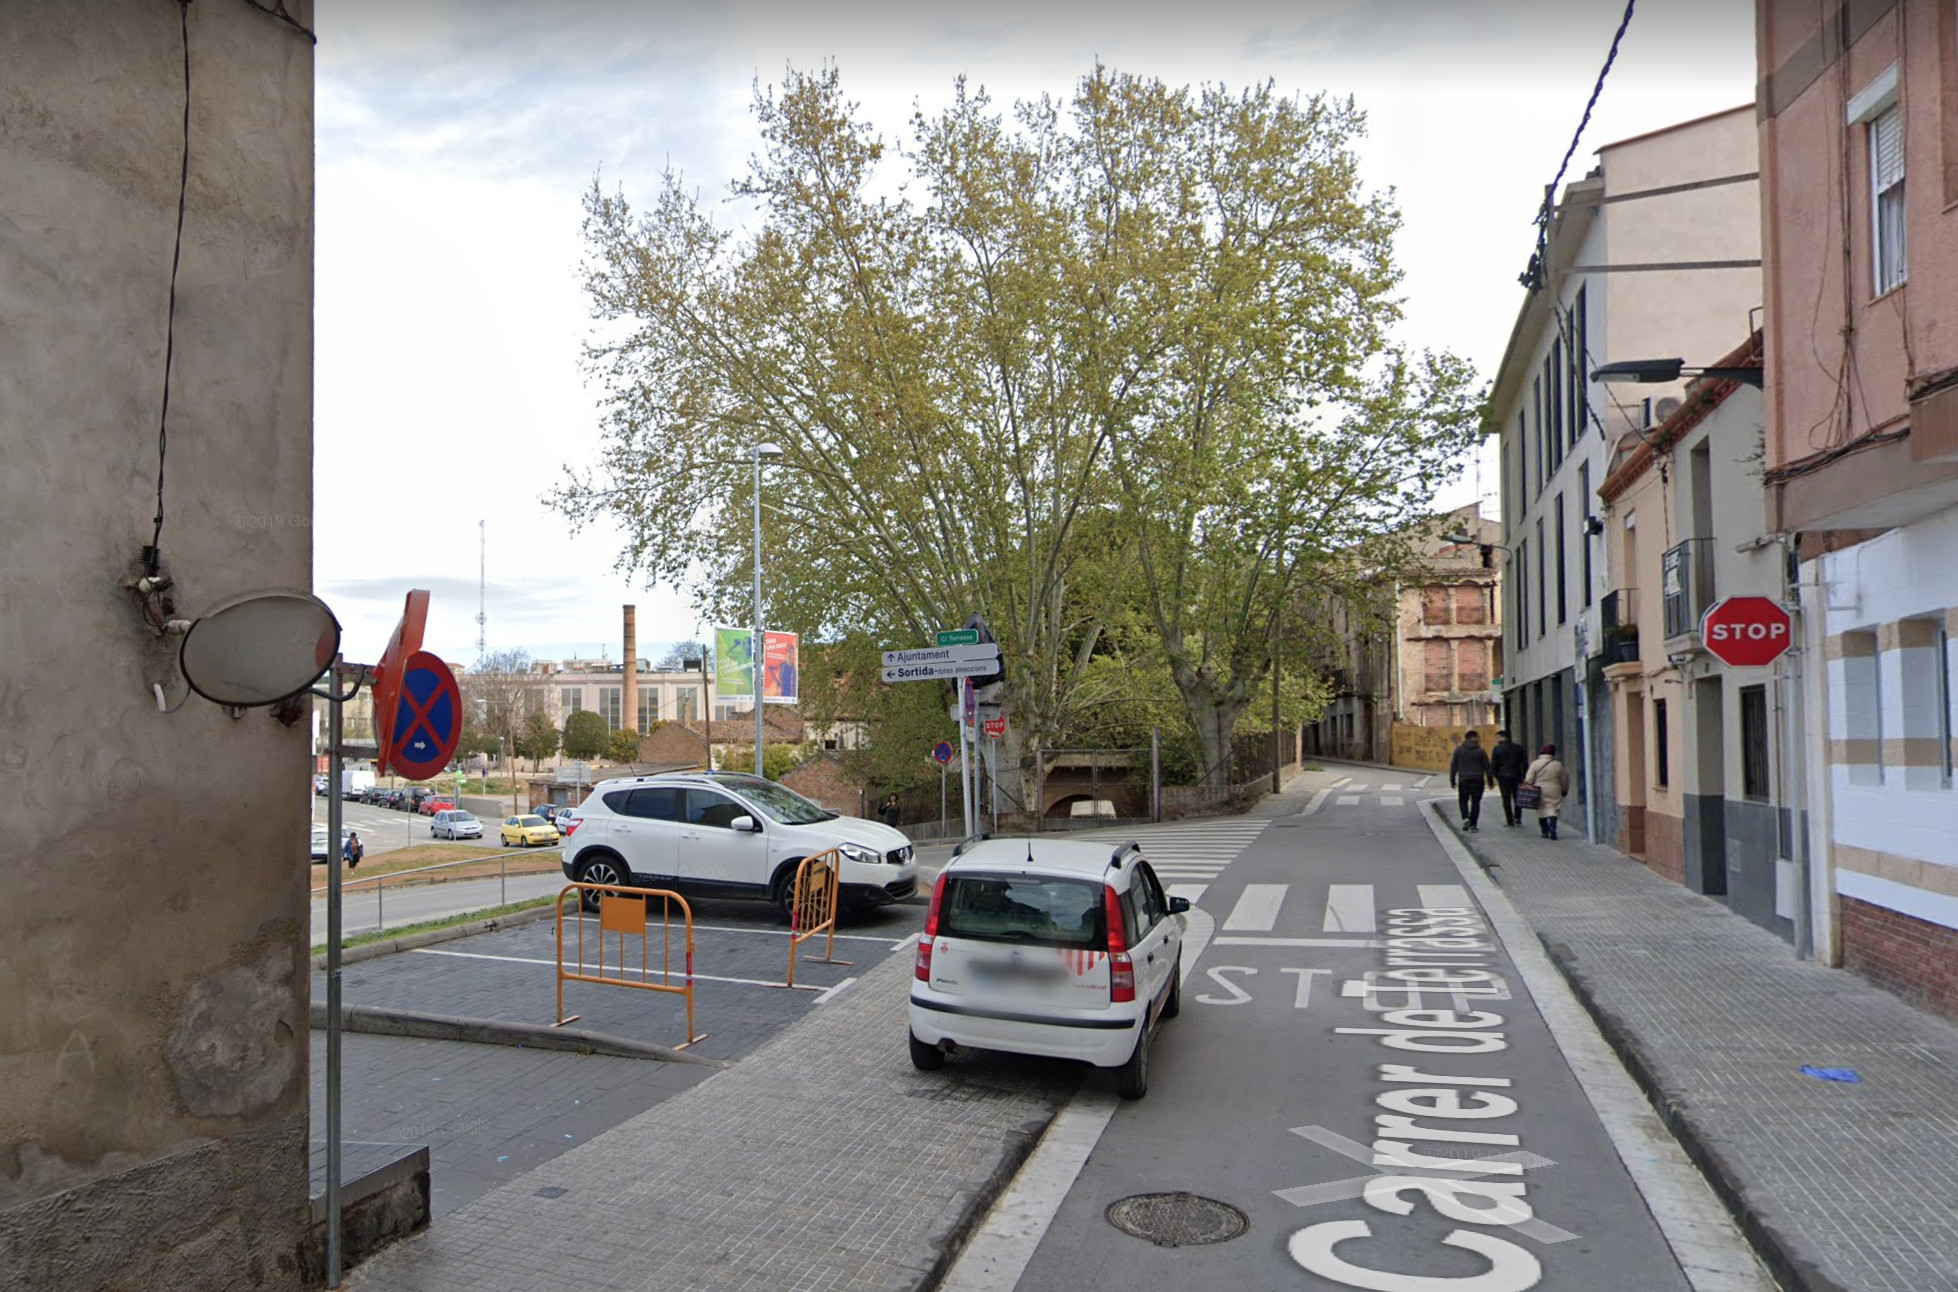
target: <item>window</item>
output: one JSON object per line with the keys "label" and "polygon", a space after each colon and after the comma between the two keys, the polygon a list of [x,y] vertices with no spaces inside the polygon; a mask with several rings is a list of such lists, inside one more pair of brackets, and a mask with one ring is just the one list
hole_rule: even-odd
{"label": "window", "polygon": [[1953,782],[1953,725],[1952,721],[1949,640],[1948,630],[1940,626],[1936,636],[1936,658],[1934,662],[1937,681],[1937,723],[1941,785],[1949,789]]}
{"label": "window", "polygon": [[621,791],[613,791],[604,796],[603,801],[611,810],[621,815],[652,820],[678,820],[680,790],[672,787],[652,787]]}
{"label": "window", "polygon": [[561,707],[566,717],[583,710],[583,688],[561,688]]}
{"label": "window", "polygon": [[1667,701],[1655,698],[1652,702],[1655,758],[1655,785],[1664,789],[1669,783],[1669,731]]}
{"label": "window", "polygon": [[1536,572],[1537,590],[1536,620],[1539,639],[1543,636],[1548,626],[1547,611],[1546,548],[1544,519],[1539,517],[1536,524],[1537,564]]}
{"label": "window", "polygon": [[1873,259],[1873,295],[1881,296],[1903,285],[1907,277],[1907,249],[1905,207],[1905,167],[1901,104],[1893,103],[1869,121],[1866,127],[1870,157],[1872,207],[1871,240]]}
{"label": "window", "polygon": [[1103,886],[1080,881],[979,874],[955,874],[948,879],[940,904],[940,932],[948,936],[1026,945],[1056,945],[1092,949],[1105,949],[1105,908]]}
{"label": "window", "polygon": [[1519,652],[1529,639],[1528,593],[1528,539],[1519,543],[1514,571],[1516,576],[1513,581],[1516,600],[1515,628],[1517,647]]}
{"label": "window", "polygon": [[1430,586],[1423,589],[1422,601],[1423,623],[1430,625],[1446,625],[1450,623],[1449,589],[1444,586]]}
{"label": "window", "polygon": [[[1591,605],[1593,597],[1592,585],[1593,577],[1591,535],[1586,522],[1581,537],[1581,605],[1587,608]],[[1580,515],[1588,521],[1592,499],[1590,483],[1590,463],[1580,464],[1579,484]]]}
{"label": "window", "polygon": [[1455,623],[1465,625],[1480,625],[1488,622],[1486,594],[1482,584],[1460,584],[1453,589],[1454,597]]}
{"label": "window", "polygon": [[746,808],[732,799],[715,791],[691,788],[685,790],[685,804],[683,820],[687,823],[716,828],[731,828],[733,821],[739,817],[751,815]]}
{"label": "window", "polygon": [[1547,478],[1548,458],[1545,430],[1544,403],[1541,376],[1532,383],[1532,404],[1534,412],[1537,453],[1534,494],[1540,494]]}
{"label": "window", "polygon": [[622,724],[622,687],[600,687],[599,692],[599,710],[607,725],[608,731],[618,730]]}
{"label": "window", "polygon": [[1520,524],[1527,500],[1528,474],[1528,424],[1526,412],[1519,412],[1516,445],[1516,486],[1511,513],[1512,525]]}
{"label": "window", "polygon": [[1448,692],[1455,689],[1451,644],[1447,639],[1431,638],[1423,642],[1423,689],[1430,692]]}
{"label": "window", "polygon": [[1556,596],[1558,625],[1563,625],[1567,619],[1567,549],[1564,498],[1560,492],[1555,499],[1555,523],[1556,557],[1555,564],[1557,584]]}
{"label": "window", "polygon": [[1574,450],[1578,445],[1588,414],[1588,362],[1587,289],[1581,287],[1575,297],[1570,322],[1572,339],[1569,355],[1570,366],[1569,387],[1570,412],[1568,431],[1569,446]]}
{"label": "window", "polygon": [[1561,337],[1553,342],[1546,364],[1545,385],[1549,416],[1549,434],[1552,468],[1560,464],[1563,456],[1565,416],[1564,384],[1564,347]]}
{"label": "window", "polygon": [[660,714],[659,692],[656,688],[642,685],[638,690],[637,699],[636,729],[641,734],[649,733],[653,724],[659,720]]}
{"label": "window", "polygon": [[1763,801],[1769,799],[1769,754],[1766,688],[1759,685],[1741,688],[1739,692],[1740,716],[1742,788],[1744,799]]}

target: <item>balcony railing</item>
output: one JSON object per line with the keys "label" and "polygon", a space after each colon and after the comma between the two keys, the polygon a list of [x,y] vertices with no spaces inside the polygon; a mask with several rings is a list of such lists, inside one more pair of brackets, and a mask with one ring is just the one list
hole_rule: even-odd
{"label": "balcony railing", "polygon": [[1600,601],[1603,664],[1638,661],[1638,597],[1636,588],[1620,588],[1607,593]]}
{"label": "balcony railing", "polygon": [[1685,540],[1665,552],[1662,557],[1662,584],[1664,631],[1668,640],[1696,632],[1702,615],[1714,600],[1714,555],[1711,538],[1703,537]]}

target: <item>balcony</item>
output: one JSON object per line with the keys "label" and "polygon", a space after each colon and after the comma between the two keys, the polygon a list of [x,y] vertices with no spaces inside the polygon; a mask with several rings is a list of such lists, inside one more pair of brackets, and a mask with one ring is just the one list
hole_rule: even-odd
{"label": "balcony", "polygon": [[1638,636],[1638,596],[1636,588],[1620,588],[1607,593],[1600,601],[1602,636],[1602,666],[1639,661]]}
{"label": "balcony", "polygon": [[1715,600],[1713,539],[1704,537],[1686,540],[1667,550],[1662,556],[1662,584],[1664,631],[1668,641],[1697,633],[1701,617]]}

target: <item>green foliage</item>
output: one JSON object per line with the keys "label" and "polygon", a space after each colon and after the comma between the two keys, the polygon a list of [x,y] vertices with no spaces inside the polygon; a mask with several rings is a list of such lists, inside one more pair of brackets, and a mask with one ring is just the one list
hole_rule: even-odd
{"label": "green foliage", "polygon": [[531,759],[534,765],[539,761],[550,757],[556,753],[560,746],[560,733],[543,712],[534,710],[525,717],[514,745],[517,756]]}
{"label": "green foliage", "polygon": [[604,757],[615,763],[631,763],[637,761],[640,737],[636,731],[621,729],[612,731],[608,734]]}
{"label": "green foliage", "polygon": [[564,724],[561,743],[566,757],[579,760],[595,759],[603,756],[608,746],[610,735],[609,728],[602,715],[592,710],[581,710],[568,716]]}
{"label": "green foliage", "polygon": [[[782,743],[764,745],[763,774],[766,779],[777,781],[807,759],[808,752],[803,746]],[[754,768],[753,746],[740,747],[722,747],[717,759],[719,770],[752,772]]]}

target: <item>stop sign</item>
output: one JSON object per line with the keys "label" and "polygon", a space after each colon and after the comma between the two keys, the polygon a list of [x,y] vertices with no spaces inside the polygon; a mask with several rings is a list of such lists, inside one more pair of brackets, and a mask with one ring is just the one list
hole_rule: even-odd
{"label": "stop sign", "polygon": [[1708,609],[1702,618],[1701,637],[1705,649],[1728,666],[1737,668],[1760,667],[1770,664],[1789,648],[1792,638],[1792,620],[1788,613],[1772,599],[1759,596],[1738,596],[1724,599]]}

